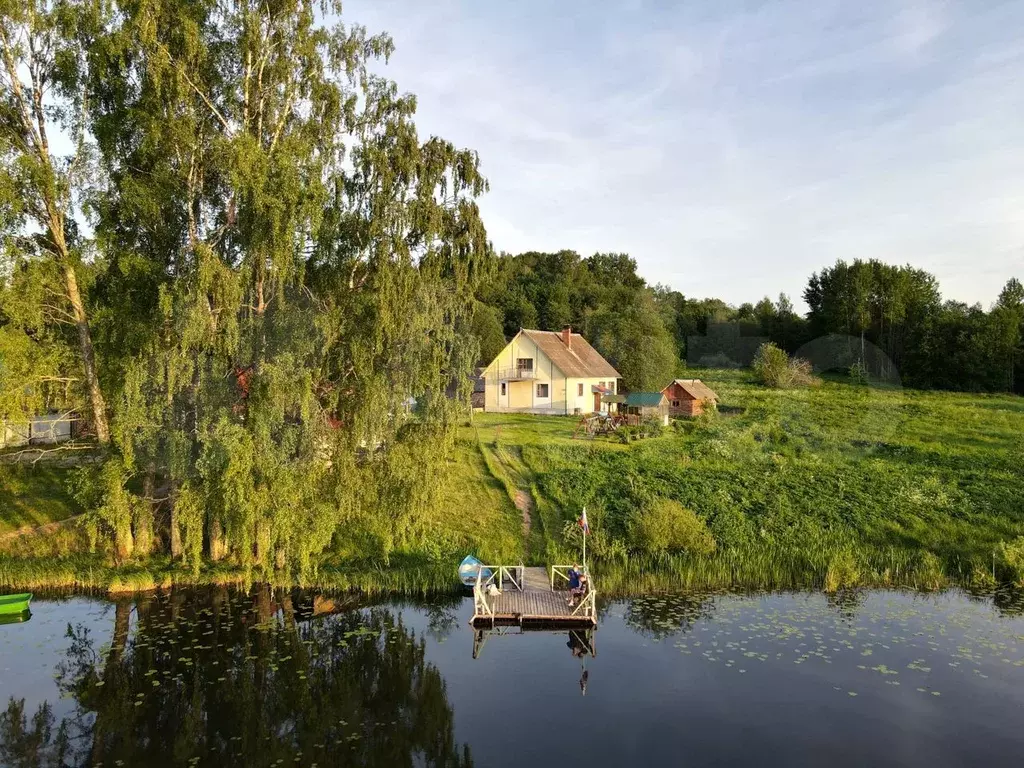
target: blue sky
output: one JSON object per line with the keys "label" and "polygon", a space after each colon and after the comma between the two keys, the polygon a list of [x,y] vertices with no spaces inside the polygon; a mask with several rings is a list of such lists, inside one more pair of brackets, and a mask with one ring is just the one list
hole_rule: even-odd
{"label": "blue sky", "polygon": [[990,305],[1009,276],[1024,278],[1024,2],[927,0],[787,1],[692,0],[684,2],[569,0],[551,1],[347,0],[343,20],[390,32],[398,48],[385,73],[418,97],[420,130],[478,150],[492,189],[480,202],[494,247],[504,250],[628,251],[649,283],[664,282],[692,297],[717,296],[735,304],[786,291],[798,304],[809,273],[840,259],[874,258],[926,268],[939,278],[945,297]]}

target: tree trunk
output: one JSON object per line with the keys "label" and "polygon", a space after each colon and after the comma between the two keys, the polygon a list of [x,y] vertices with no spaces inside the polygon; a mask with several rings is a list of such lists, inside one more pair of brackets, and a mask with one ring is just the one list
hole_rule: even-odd
{"label": "tree trunk", "polygon": [[103,446],[110,443],[110,435],[105,402],[100,385],[96,368],[95,357],[90,330],[74,267],[66,252],[62,257],[66,291],[72,310],[78,335],[79,346],[92,413],[92,417],[98,442]]}
{"label": "tree trunk", "polygon": [[270,565],[271,551],[271,528],[269,522],[265,520],[261,520],[256,525],[255,548],[255,558],[258,565],[264,567]]}
{"label": "tree trunk", "polygon": [[143,479],[143,497],[137,508],[134,523],[135,551],[137,555],[145,557],[151,554],[153,548],[154,534],[154,513],[152,500],[155,490],[155,479],[156,467],[154,462],[150,461]]}
{"label": "tree trunk", "polygon": [[134,529],[135,555],[146,557],[152,553],[153,545],[153,523],[154,517],[151,505],[148,501],[143,501],[139,506],[137,511]]}
{"label": "tree trunk", "polygon": [[180,527],[178,519],[177,504],[176,482],[172,477],[169,504],[170,513],[169,518],[170,522],[169,527],[170,550],[172,559],[176,560],[182,558],[183,550]]}
{"label": "tree trunk", "polygon": [[131,521],[128,520],[115,531],[115,553],[118,563],[122,563],[133,556],[135,548],[135,543],[132,531]]}
{"label": "tree trunk", "polygon": [[216,517],[212,517],[209,526],[209,554],[210,560],[215,562],[221,560],[224,556],[226,548],[224,538],[223,525],[220,519]]}
{"label": "tree trunk", "polygon": [[[129,638],[131,623],[131,603],[124,600],[120,600],[115,603],[114,629],[110,646],[103,665],[102,682],[106,686],[105,693],[110,696],[116,696],[115,691],[123,690],[121,663]],[[89,748],[88,765],[96,764],[102,760],[109,741],[116,741],[119,730],[116,718],[112,719],[113,709],[101,705],[96,708],[96,716],[92,726],[92,737]]]}

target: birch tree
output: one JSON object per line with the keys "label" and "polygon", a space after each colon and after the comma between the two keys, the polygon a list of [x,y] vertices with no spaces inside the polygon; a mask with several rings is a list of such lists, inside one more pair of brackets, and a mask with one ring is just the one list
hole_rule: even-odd
{"label": "birch tree", "polygon": [[[22,254],[52,261],[61,280],[61,293],[53,315],[74,326],[85,389],[98,442],[105,445],[110,441],[107,406],[100,382],[88,313],[79,273],[84,248],[74,217],[92,171],[84,117],[88,107],[85,88],[78,74],[84,66],[84,53],[79,45],[76,27],[80,19],[73,5],[59,0],[0,0],[0,171],[3,187],[11,193],[5,235]],[[70,154],[59,154],[55,146],[71,141]]]}

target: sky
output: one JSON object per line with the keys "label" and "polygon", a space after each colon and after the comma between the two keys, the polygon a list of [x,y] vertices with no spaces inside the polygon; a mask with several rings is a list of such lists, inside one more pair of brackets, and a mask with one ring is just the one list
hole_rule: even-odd
{"label": "sky", "polygon": [[491,189],[479,202],[495,249],[630,253],[649,284],[664,283],[690,297],[714,296],[736,304],[786,292],[800,308],[808,276],[839,259],[872,258],[926,269],[938,277],[945,297],[990,306],[1008,277],[1024,275],[1024,1],[847,0],[687,0],[675,3],[646,0],[516,0],[345,0],[342,21],[391,34],[397,50],[383,72],[417,97],[420,136],[437,135],[478,151]]}

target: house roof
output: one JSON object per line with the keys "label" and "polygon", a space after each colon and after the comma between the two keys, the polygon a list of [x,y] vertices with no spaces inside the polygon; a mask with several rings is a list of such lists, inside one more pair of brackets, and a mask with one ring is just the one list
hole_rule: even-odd
{"label": "house roof", "polygon": [[568,378],[590,378],[595,377],[620,378],[620,374],[579,334],[571,333],[570,348],[564,344],[561,332],[522,329],[521,333],[531,340]]}
{"label": "house roof", "polygon": [[718,396],[699,379],[675,379],[672,383],[679,386],[692,397],[698,400],[718,400]]}
{"label": "house roof", "polygon": [[665,398],[663,392],[631,392],[626,397],[626,402],[627,406],[638,407],[656,407],[660,405]]}

